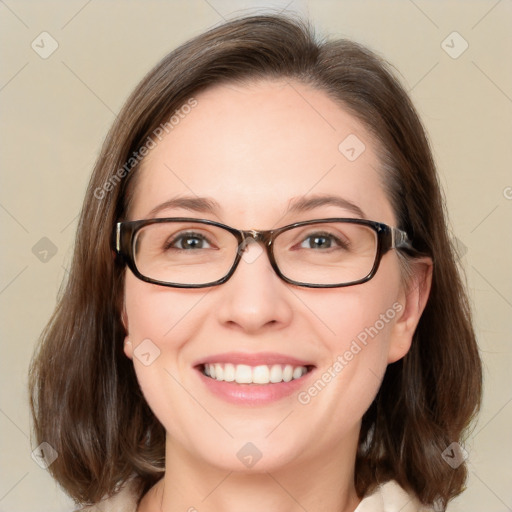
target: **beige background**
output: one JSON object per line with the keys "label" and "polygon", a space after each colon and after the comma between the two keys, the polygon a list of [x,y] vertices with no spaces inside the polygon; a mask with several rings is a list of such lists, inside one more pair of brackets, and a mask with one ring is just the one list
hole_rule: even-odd
{"label": "beige background", "polygon": [[[429,131],[447,200],[453,234],[457,238],[472,297],[479,340],[485,364],[485,394],[482,414],[468,443],[470,477],[467,491],[449,507],[449,512],[500,512],[512,510],[512,352],[511,345],[512,283],[510,265],[512,258],[512,114],[512,1],[468,1],[290,1],[260,2],[215,0],[167,1],[63,1],[0,0],[1,69],[0,74],[1,142],[0,231],[2,251],[0,273],[1,336],[0,437],[1,448],[0,511],[65,511],[73,508],[48,475],[31,459],[26,384],[27,366],[37,338],[54,307],[55,298],[69,262],[76,221],[88,177],[104,135],[129,92],[149,68],[174,46],[237,13],[261,11],[268,6],[308,13],[320,33],[353,38],[379,51],[398,68]],[[34,39],[40,53],[51,48],[47,35],[43,51],[39,33],[47,31],[59,46],[46,60],[30,47]],[[48,237],[58,252],[48,252],[46,263],[37,252],[52,247],[42,237]],[[447,43],[453,55],[463,50],[465,40],[469,46],[457,59],[447,54]]]}

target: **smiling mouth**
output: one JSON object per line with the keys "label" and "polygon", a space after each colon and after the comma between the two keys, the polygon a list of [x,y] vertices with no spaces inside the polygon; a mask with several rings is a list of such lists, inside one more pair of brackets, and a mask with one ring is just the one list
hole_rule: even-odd
{"label": "smiling mouth", "polygon": [[201,365],[199,369],[205,376],[218,381],[240,384],[256,384],[261,385],[282,383],[300,379],[314,368],[313,366],[296,366],[288,364],[281,364],[250,366],[243,364],[219,363]]}

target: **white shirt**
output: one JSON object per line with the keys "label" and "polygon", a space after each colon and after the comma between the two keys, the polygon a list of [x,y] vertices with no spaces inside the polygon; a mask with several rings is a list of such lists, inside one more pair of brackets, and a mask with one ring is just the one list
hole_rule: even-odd
{"label": "white shirt", "polygon": [[394,481],[390,481],[376,488],[374,493],[365,497],[360,503],[354,512],[433,512],[433,509],[420,504],[417,498],[409,494],[405,491]]}
{"label": "white shirt", "polygon": [[[363,498],[354,512],[432,512],[433,509],[421,505],[417,499],[406,492],[395,481],[390,481],[378,487],[372,494]],[[101,502],[98,506],[87,507],[81,510],[84,512],[136,512],[137,505],[136,499],[131,492],[128,486],[114,496]]]}

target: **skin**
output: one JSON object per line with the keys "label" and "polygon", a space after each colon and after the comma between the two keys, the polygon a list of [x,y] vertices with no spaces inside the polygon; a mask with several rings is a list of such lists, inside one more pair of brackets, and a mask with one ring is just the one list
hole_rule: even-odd
{"label": "skin", "polygon": [[[339,289],[307,289],[286,284],[273,272],[267,257],[254,243],[246,249],[256,253],[241,262],[232,278],[223,285],[199,290],[167,288],[143,282],[126,270],[124,320],[127,331],[125,355],[133,360],[139,382],[148,403],[167,431],[165,477],[143,498],[138,511],[224,511],[229,512],[323,510],[353,511],[359,502],[353,485],[355,457],[361,418],[376,394],[388,364],[405,356],[430,291],[431,261],[423,260],[416,265],[408,287],[402,282],[397,255],[393,250],[384,255],[377,275],[365,284]],[[148,154],[138,177],[129,219],[145,219],[154,207],[176,196],[211,197],[221,205],[217,215],[174,208],[157,213],[159,217],[186,216],[216,220],[240,229],[270,229],[303,220],[327,217],[357,217],[355,213],[338,206],[325,205],[300,214],[285,213],[291,198],[335,193],[360,207],[368,218],[396,226],[395,215],[382,186],[375,143],[363,126],[323,92],[295,82],[261,81],[244,85],[221,85],[197,95],[198,105]],[[296,394],[265,406],[236,406],[209,393],[192,365],[203,357],[224,352],[277,352],[314,362],[317,379],[366,327],[371,326],[396,302],[403,308],[307,406],[298,402]],[[352,163],[337,148],[350,133],[365,143],[366,150]],[[149,367],[142,364],[132,352],[146,338],[159,348],[161,354]],[[235,454],[250,440],[263,456],[251,469],[245,467]]]}

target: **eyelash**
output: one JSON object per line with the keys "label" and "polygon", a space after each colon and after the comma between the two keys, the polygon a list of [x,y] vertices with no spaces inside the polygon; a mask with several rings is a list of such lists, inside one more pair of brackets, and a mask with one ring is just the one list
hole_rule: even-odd
{"label": "eyelash", "polygon": [[304,237],[302,243],[307,240],[314,237],[321,237],[329,239],[335,242],[337,246],[342,248],[347,249],[349,245],[348,242],[344,242],[334,235],[330,233],[320,232],[313,232]]}
{"label": "eyelash", "polygon": [[179,248],[173,247],[173,246],[177,241],[182,240],[188,238],[196,238],[202,241],[206,241],[210,246],[211,243],[206,237],[200,234],[192,232],[186,232],[182,233],[179,233],[173,237],[170,241],[166,242],[164,246],[164,250],[176,249],[181,250],[187,250],[183,247]]}
{"label": "eyelash", "polygon": [[[208,238],[201,234],[192,232],[185,232],[183,233],[179,233],[173,237],[170,241],[166,242],[164,246],[164,250],[169,250],[173,249],[182,250],[186,250],[191,248],[179,247],[173,247],[176,243],[185,239],[197,239],[207,243],[209,245],[213,245]],[[338,237],[330,233],[322,232],[312,232],[301,238],[301,240],[298,244],[300,245],[309,239],[316,237],[321,237],[326,238],[335,243],[339,248],[348,249],[349,243],[343,241]]]}

